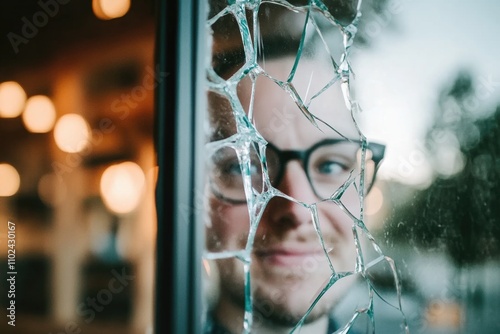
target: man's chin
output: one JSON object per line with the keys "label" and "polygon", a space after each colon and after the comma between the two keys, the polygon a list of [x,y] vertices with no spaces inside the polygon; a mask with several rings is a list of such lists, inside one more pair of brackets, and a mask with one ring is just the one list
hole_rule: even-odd
{"label": "man's chin", "polygon": [[[285,327],[294,327],[302,318],[307,312],[314,301],[314,297],[315,293],[311,293],[311,296],[307,295],[300,291],[293,293],[273,302],[268,295],[263,296],[257,291],[254,295],[254,318],[266,322]],[[310,323],[329,313],[333,304],[332,298],[322,298],[315,306],[305,319],[304,323]]]}

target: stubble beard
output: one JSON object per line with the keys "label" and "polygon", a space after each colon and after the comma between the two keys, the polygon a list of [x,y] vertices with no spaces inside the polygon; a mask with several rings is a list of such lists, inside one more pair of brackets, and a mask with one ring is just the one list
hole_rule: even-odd
{"label": "stubble beard", "polygon": [[[324,286],[317,278],[308,281],[306,277],[292,276],[284,274],[282,277],[276,277],[272,283],[265,280],[257,278],[252,275],[252,294],[254,326],[268,324],[292,328],[300,321],[311,305],[316,297]],[[221,276],[221,297],[227,299],[244,313],[246,298],[244,276],[242,267],[238,260],[233,259],[232,269]],[[310,323],[329,313],[334,303],[331,296],[324,295],[306,318],[304,323]],[[304,293],[305,287],[309,287],[313,285],[318,289],[310,289]]]}

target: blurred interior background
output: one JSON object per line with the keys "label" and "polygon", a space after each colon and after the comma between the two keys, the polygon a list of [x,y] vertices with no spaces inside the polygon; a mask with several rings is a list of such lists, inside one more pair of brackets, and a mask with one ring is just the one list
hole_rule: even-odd
{"label": "blurred interior background", "polygon": [[[0,268],[1,333],[124,333],[146,333],[152,326],[155,229],[154,192],[155,164],[153,143],[154,89],[161,76],[155,79],[154,52],[155,26],[154,1],[107,0],[85,1],[53,0],[1,1],[0,7]],[[7,296],[7,220],[14,222],[16,227],[16,328],[8,326],[5,313],[10,300]]]}

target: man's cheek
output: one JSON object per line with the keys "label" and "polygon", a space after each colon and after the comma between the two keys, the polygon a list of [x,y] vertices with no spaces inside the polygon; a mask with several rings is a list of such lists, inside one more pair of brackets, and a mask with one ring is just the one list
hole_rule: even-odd
{"label": "man's cheek", "polygon": [[246,207],[242,206],[234,206],[222,204],[214,206],[211,215],[211,223],[212,227],[208,229],[207,234],[214,234],[212,237],[220,242],[220,244],[227,246],[235,246],[244,244],[249,231],[249,222]]}

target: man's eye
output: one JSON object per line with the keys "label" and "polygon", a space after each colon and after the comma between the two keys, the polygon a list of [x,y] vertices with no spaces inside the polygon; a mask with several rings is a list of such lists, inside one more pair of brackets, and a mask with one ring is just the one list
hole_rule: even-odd
{"label": "man's eye", "polygon": [[[229,176],[239,176],[243,173],[241,173],[241,168],[238,160],[234,161],[227,161],[223,163],[220,166],[221,173]],[[254,163],[252,163],[250,167],[250,174],[252,175],[256,175],[260,174],[260,168]]]}
{"label": "man's eye", "polygon": [[241,169],[238,161],[226,161],[220,165],[220,169],[223,174],[232,176],[241,175]]}
{"label": "man's eye", "polygon": [[339,174],[345,172],[348,167],[344,164],[338,161],[330,160],[326,160],[328,161],[323,161],[317,164],[317,165],[316,169],[319,174],[330,175],[334,175]]}

